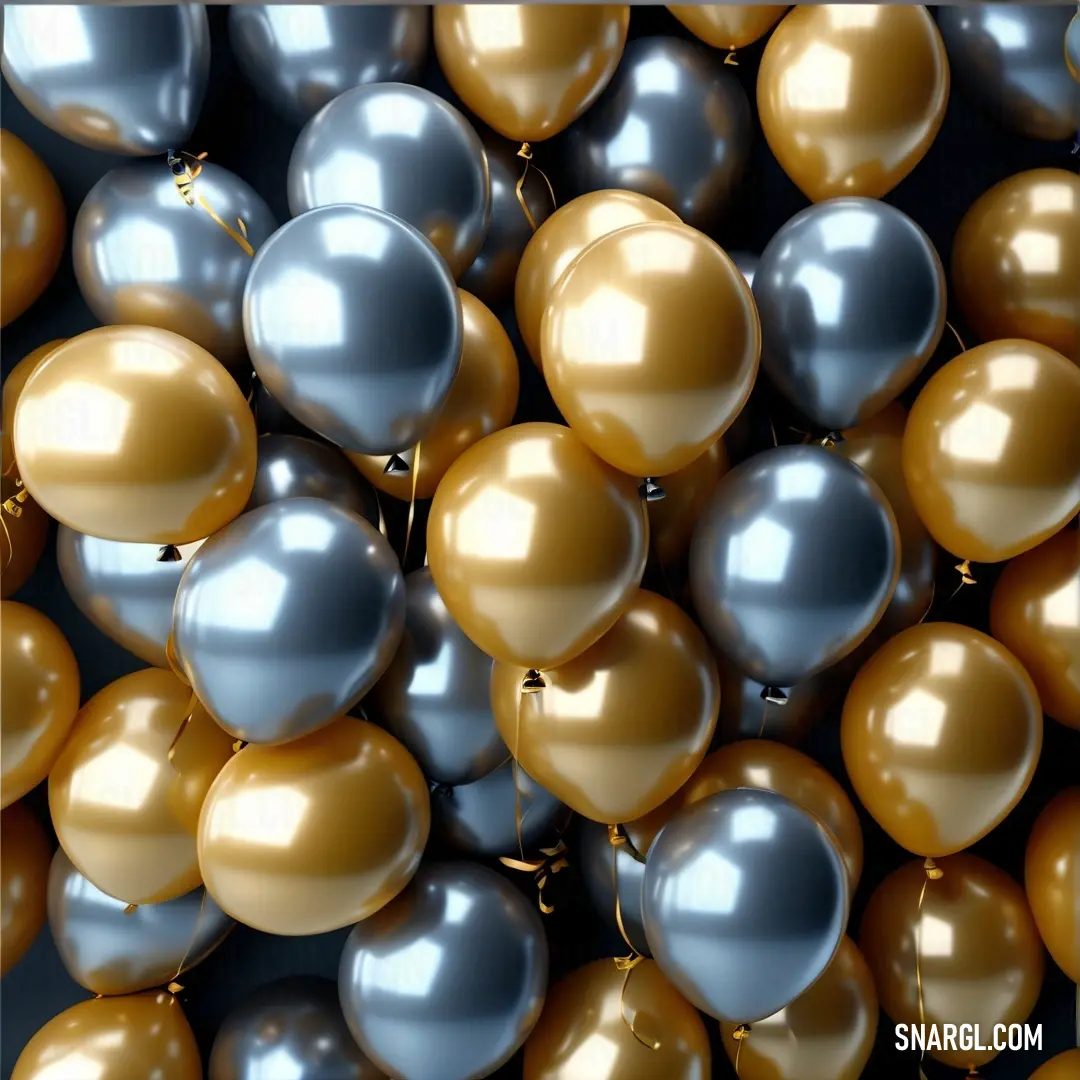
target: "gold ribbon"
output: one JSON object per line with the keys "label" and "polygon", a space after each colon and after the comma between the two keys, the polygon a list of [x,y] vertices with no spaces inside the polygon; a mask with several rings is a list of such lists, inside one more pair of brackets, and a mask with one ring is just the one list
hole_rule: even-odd
{"label": "gold ribbon", "polygon": [[523,191],[523,187],[530,168],[537,172],[544,181],[549,192],[553,208],[557,208],[557,201],[550,181],[544,172],[533,164],[533,154],[531,146],[528,142],[523,142],[515,155],[525,161],[525,167],[515,186],[515,193],[520,206],[533,232],[535,232],[537,227],[533,216],[527,204]]}
{"label": "gold ribbon", "polygon": [[734,1063],[734,1070],[737,1078],[739,1074],[739,1064],[743,1045],[750,1035],[751,1029],[750,1025],[746,1024],[740,1024],[734,1029],[733,1036],[737,1044],[736,1055]]}
{"label": "gold ribbon", "polygon": [[[20,489],[16,495],[3,501],[0,513],[0,526],[3,530],[8,550],[7,558],[3,568],[3,572],[7,571],[13,559],[14,545],[4,517],[5,513],[17,519],[23,514],[23,504],[28,497],[28,493],[22,484],[21,478],[15,475],[15,484]],[[8,470],[3,474],[6,478],[11,475],[16,463],[12,462]]]}
{"label": "gold ribbon", "polygon": [[515,859],[511,857],[500,857],[499,862],[507,868],[532,874],[537,890],[539,908],[544,915],[550,915],[556,908],[546,901],[544,891],[551,877],[569,866],[566,854],[568,850],[566,844],[560,839],[555,846],[539,849],[543,857],[538,859]]}
{"label": "gold ribbon", "polygon": [[187,729],[199,704],[197,696],[192,692],[188,708],[170,745],[167,754],[168,761],[172,764],[179,742]]}
{"label": "gold ribbon", "polygon": [[254,257],[254,250],[247,238],[246,225],[242,218],[237,217],[237,230],[227,225],[213,209],[203,195],[195,196],[193,190],[194,183],[202,171],[202,162],[207,156],[206,151],[198,155],[190,155],[181,151],[181,155],[196,162],[195,167],[185,164],[186,176],[190,183],[186,193],[178,184],[177,190],[183,200],[190,206],[198,205],[223,231],[241,247],[249,257]]}
{"label": "gold ribbon", "polygon": [[187,678],[176,654],[174,642],[172,633],[170,632],[167,637],[165,647],[165,654],[170,669],[175,676],[185,685],[189,685]]}
{"label": "gold ribbon", "polygon": [[199,926],[205,912],[207,893],[204,885],[197,916],[190,941],[177,967],[175,974],[167,986],[168,993],[176,995],[185,988],[177,981],[183,972],[185,965],[198,937]]}
{"label": "gold ribbon", "polygon": [[725,55],[724,64],[728,66],[739,66],[735,50],[731,50]]}
{"label": "gold ribbon", "polygon": [[418,477],[421,466],[421,444],[419,441],[415,446],[413,458],[411,492],[408,512],[406,533],[401,561],[403,567],[405,566],[414,522]]}
{"label": "gold ribbon", "polygon": [[953,325],[947,319],[945,325],[955,338],[960,348],[961,353],[966,352],[967,349],[961,337]]}
{"label": "gold ribbon", "polygon": [[[936,864],[932,858],[927,857],[924,862],[925,877],[920,891],[917,908],[917,916],[915,938],[915,960],[916,982],[920,1030],[925,1030],[925,1009],[920,957],[921,948],[922,910],[928,885],[930,881],[942,879],[943,872]],[[921,1080],[925,1080],[922,1064],[925,1057],[925,1044],[923,1044],[920,1056],[920,1067],[919,1071]]]}

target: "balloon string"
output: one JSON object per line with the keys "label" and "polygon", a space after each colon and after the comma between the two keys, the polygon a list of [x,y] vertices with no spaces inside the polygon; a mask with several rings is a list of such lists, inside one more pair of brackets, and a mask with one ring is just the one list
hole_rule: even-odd
{"label": "balloon string", "polygon": [[192,692],[188,708],[170,745],[167,754],[167,758],[172,764],[179,743],[191,722],[195,711],[199,704],[196,695]]}
{"label": "balloon string", "polygon": [[180,172],[174,171],[174,179],[177,192],[187,205],[193,206],[197,205],[242,248],[249,257],[253,257],[254,250],[247,238],[246,224],[241,217],[236,218],[239,232],[225,223],[202,195],[195,196],[194,185],[203,168],[202,162],[207,156],[206,151],[196,156],[180,150],[179,155],[170,150],[168,156],[170,168],[184,166]]}
{"label": "balloon string", "polygon": [[550,181],[544,172],[533,163],[533,154],[531,146],[528,142],[522,142],[516,156],[524,159],[525,167],[515,186],[515,193],[520,206],[533,232],[538,228],[524,196],[523,189],[530,167],[544,180],[550,196],[553,208],[557,208],[557,201]]}
{"label": "balloon string", "polygon": [[498,861],[503,865],[516,871],[532,873],[537,888],[538,902],[541,912],[547,916],[555,910],[554,905],[547,902],[544,891],[548,884],[550,877],[568,867],[569,863],[566,854],[568,850],[565,843],[560,839],[555,846],[540,849],[542,858],[531,860],[523,858],[501,857]]}
{"label": "balloon string", "polygon": [[220,228],[224,230],[241,248],[250,257],[254,257],[254,250],[247,238],[246,226],[242,218],[237,217],[238,232],[226,224],[209,205],[204,197],[200,195],[197,200],[200,206]]}
{"label": "balloon string", "polygon": [[407,522],[406,532],[401,561],[405,567],[414,521],[418,480],[421,464],[421,445],[419,441],[415,446],[413,458],[411,490]]}
{"label": "balloon string", "polygon": [[947,319],[945,325],[953,335],[959,345],[961,353],[968,351],[960,335],[953,325]]}
{"label": "balloon string", "polygon": [[[937,867],[933,859],[928,857],[923,864],[925,875],[920,892],[917,907],[917,917],[915,933],[915,967],[917,996],[920,1030],[925,1030],[925,1007],[920,955],[921,951],[922,927],[922,910],[929,881],[938,880],[943,876],[943,871]],[[924,1076],[922,1065],[925,1058],[925,1043],[920,1052],[920,1077]]]}
{"label": "balloon string", "polygon": [[200,904],[191,938],[185,951],[177,967],[176,972],[167,987],[169,993],[175,995],[185,988],[177,981],[183,972],[185,965],[198,938],[198,930],[205,911],[207,895],[206,887],[203,888]]}
{"label": "balloon string", "polygon": [[740,1024],[734,1030],[733,1035],[737,1045],[734,1066],[735,1074],[737,1078],[739,1074],[739,1066],[743,1044],[749,1038],[751,1030],[750,1025],[744,1024]]}

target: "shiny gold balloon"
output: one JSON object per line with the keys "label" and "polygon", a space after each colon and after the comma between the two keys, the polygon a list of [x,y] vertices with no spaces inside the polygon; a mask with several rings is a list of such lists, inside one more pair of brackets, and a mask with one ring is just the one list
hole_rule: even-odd
{"label": "shiny gold balloon", "polygon": [[[0,509],[0,599],[6,600],[16,593],[30,577],[45,547],[48,535],[49,518],[33,499],[28,497],[18,504],[20,512],[16,517]],[[17,497],[22,490],[9,475],[0,479],[0,500],[6,501]]]}
{"label": "shiny gold balloon", "polygon": [[627,977],[610,958],[591,962],[558,981],[549,989],[541,1017],[525,1044],[523,1080],[707,1080],[712,1075],[709,1039],[700,1014],[675,990],[652,960],[644,960]]}
{"label": "shiny gold balloon", "polygon": [[1042,746],[1042,712],[1035,686],[1021,664],[997,641],[969,627],[940,622],[919,625],[897,635],[879,649],[858,673],[844,703],[841,725],[843,759],[857,797],[893,840],[917,855],[935,858],[963,850],[997,826],[1017,804],[1031,781]]}
{"label": "shiny gold balloon", "polygon": [[[884,1012],[897,1024],[944,1025],[977,1024],[984,1034],[981,1043],[992,1045],[994,1025],[1023,1023],[1030,1015],[1040,991],[1044,969],[1043,948],[1022,889],[1009,875],[974,855],[958,854],[941,861],[942,878],[928,881],[922,862],[911,861],[885,879],[870,898],[860,929],[859,946],[871,970]],[[953,1068],[980,1068],[997,1055],[993,1049],[928,1049],[927,1054]],[[925,883],[926,889],[920,912],[919,897]],[[923,1010],[918,1006],[921,979]]]}
{"label": "shiny gold balloon", "polygon": [[694,528],[706,503],[722,477],[729,471],[729,460],[723,442],[719,439],[687,466],[659,480],[665,495],[663,499],[647,503],[652,551],[664,567],[677,563],[686,555]]}
{"label": "shiny gold balloon", "polygon": [[110,326],[88,331],[62,344],[31,374],[17,402],[14,430],[15,453],[24,485],[49,514],[77,531],[111,540],[178,545],[202,539],[224,526],[244,509],[254,482],[257,438],[254,419],[242,393],[228,372],[204,349],[169,331],[141,326]]}
{"label": "shiny gold balloon", "polygon": [[56,761],[78,711],[80,698],[79,673],[74,654],[60,630],[45,615],[21,603],[5,600],[0,605],[0,778],[0,806],[7,807],[44,780]]}
{"label": "shiny gold balloon", "polygon": [[787,10],[787,5],[668,5],[668,11],[698,38],[714,48],[731,51],[746,47],[763,37],[777,23]]}
{"label": "shiny gold balloon", "polygon": [[762,335],[750,287],[733,261],[709,237],[682,223],[650,222],[619,229],[594,242],[574,260],[553,290],[540,330],[544,377],[561,414],[589,447],[611,465],[632,476],[659,477],[686,467],[716,442],[746,403],[757,373]]}
{"label": "shiny gold balloon", "polygon": [[317,934],[348,926],[373,914],[397,895],[414,875],[429,835],[430,809],[428,786],[416,762],[396,739],[373,725],[347,716],[312,734],[281,746],[248,745],[225,767],[209,793],[199,821],[199,860],[206,887],[220,907],[239,921],[261,931],[285,936]]}
{"label": "shiny gold balloon", "polygon": [[1017,337],[1042,343],[1080,364],[1080,245],[1076,241],[1080,218],[1080,177],[1072,170],[1045,168],[1020,173],[997,184],[978,199],[964,217],[955,236],[952,251],[952,280],[956,299],[968,324],[983,342]]}
{"label": "shiny gold balloon", "polygon": [[945,48],[936,24],[924,6],[831,4],[797,7],[782,20],[765,47],[757,79],[758,112],[768,144],[784,171],[812,202],[840,196],[883,197],[908,175],[924,156],[942,124],[949,95],[949,67]]}
{"label": "shiny gold balloon", "polygon": [[690,777],[708,749],[718,714],[720,690],[715,661],[702,633],[677,605],[651,592],[639,589],[616,624],[597,642],[575,659],[542,675],[546,685],[537,693],[522,694],[526,668],[496,663],[492,671],[491,702],[501,737],[526,772],[572,809],[595,821],[615,825],[644,815],[675,793]]}
{"label": "shiny gold balloon", "polygon": [[48,355],[68,339],[55,339],[36,348],[19,361],[4,380],[2,391],[2,421],[3,471],[5,475],[11,475],[15,461],[13,442],[13,430],[16,407],[27,380]]}
{"label": "shiny gold balloon", "polygon": [[72,733],[49,776],[49,802],[53,824],[62,847],[77,869],[102,891],[129,904],[157,904],[191,891],[201,883],[196,847],[198,813],[214,778],[232,755],[232,740],[192,697],[191,691],[170,672],[151,668],[125,676],[105,687],[82,708]]}
{"label": "shiny gold balloon", "polygon": [[451,466],[435,494],[427,525],[428,561],[438,591],[457,624],[483,652],[506,663],[545,670],[565,663],[593,644],[614,624],[642,580],[648,548],[648,518],[634,481],[599,461],[570,429],[545,422],[512,426],[481,440]]}
{"label": "shiny gold balloon", "polygon": [[1080,368],[1046,346],[1011,338],[972,348],[945,365],[925,385],[910,412],[903,440],[903,472],[916,510],[937,543],[961,559],[988,563],[999,562],[1029,550],[1051,536],[1080,510]]}
{"label": "shiny gold balloon", "polygon": [[440,67],[455,92],[472,112],[497,132],[516,141],[535,142],[547,139],[563,130],[588,108],[609,82],[623,53],[629,25],[628,5],[502,5],[474,4],[470,5],[437,5],[434,10],[434,44]]}
{"label": "shiny gold balloon", "polygon": [[[448,468],[463,452],[482,438],[505,427],[511,422],[518,403],[519,377],[516,355],[509,337],[498,318],[478,299],[464,290],[459,290],[462,305],[464,334],[460,366],[447,399],[434,424],[420,444],[420,459],[415,480],[415,498],[430,499]],[[390,457],[345,452],[361,472],[375,487],[406,502],[412,498],[416,449],[412,448],[398,455],[408,463],[410,472],[384,472]]]}
{"label": "shiny gold balloon", "polygon": [[1046,1062],[1031,1075],[1029,1080],[1075,1080],[1080,1074],[1080,1048],[1065,1051]]}
{"label": "shiny gold balloon", "polygon": [[5,975],[24,955],[44,925],[47,914],[46,904],[47,884],[52,855],[52,848],[44,830],[33,814],[21,803],[14,803],[0,813],[0,902],[3,906],[0,921],[0,975]]}
{"label": "shiny gold balloon", "polygon": [[753,1024],[750,1038],[741,1041],[735,1038],[736,1025],[721,1022],[722,1043],[731,1061],[739,1060],[738,1080],[859,1080],[872,1051],[878,1024],[879,1007],[876,989],[867,963],[851,939],[844,937],[828,968],[812,986],[777,1014]]}
{"label": "shiny gold balloon", "polygon": [[59,187],[44,163],[24,142],[7,130],[0,132],[0,269],[0,327],[6,326],[30,307],[47,287],[60,263],[66,237],[66,215]]}
{"label": "shiny gold balloon", "polygon": [[1080,730],[1080,531],[1066,528],[1037,547],[1011,560],[998,580],[991,597],[990,624],[992,634],[1021,661],[1036,685],[1044,712],[1062,723]]}
{"label": "shiny gold balloon", "polygon": [[560,207],[538,229],[526,247],[515,280],[515,309],[519,332],[535,364],[542,368],[540,335],[543,315],[555,287],[565,271],[582,250],[596,240],[619,228],[651,221],[679,222],[677,215],[660,202],[635,192],[610,189],[584,194]]}

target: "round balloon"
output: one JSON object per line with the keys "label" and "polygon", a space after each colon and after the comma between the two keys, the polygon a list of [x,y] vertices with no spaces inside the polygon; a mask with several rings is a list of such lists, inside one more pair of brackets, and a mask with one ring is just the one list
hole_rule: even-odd
{"label": "round balloon", "polygon": [[4,379],[2,389],[2,454],[3,476],[12,480],[16,472],[13,438],[13,431],[16,408],[24,388],[30,376],[51,353],[68,339],[54,339],[34,349],[15,365]]}
{"label": "round balloon", "polygon": [[650,553],[665,567],[681,562],[687,554],[695,525],[722,477],[729,471],[729,458],[722,440],[718,440],[690,464],[660,479],[664,493],[664,499],[647,502],[650,531]]}
{"label": "round balloon", "polygon": [[612,844],[610,830],[606,825],[583,819],[577,833],[578,842],[575,848],[576,860],[579,865],[588,895],[596,912],[612,931],[618,933],[632,950],[639,955],[649,957],[648,943],[645,938],[642,910],[642,885],[646,865],[644,859],[632,852],[626,843]]}
{"label": "round balloon", "polygon": [[45,831],[32,812],[22,803],[14,803],[0,812],[0,906],[0,977],[16,965],[33,943],[45,923],[47,886],[52,848]]}
{"label": "round balloon", "polygon": [[697,37],[714,48],[732,51],[748,46],[763,37],[780,19],[788,10],[787,5],[666,5],[671,14]]}
{"label": "round balloon", "polygon": [[[5,600],[16,594],[31,576],[45,548],[49,530],[49,518],[34,500],[26,497],[20,505],[21,513],[16,517],[4,512],[0,534],[0,598]],[[12,475],[0,477],[0,502],[16,498],[23,491]]]}
{"label": "round balloon", "polygon": [[[1080,1048],[1065,1051],[1046,1062],[1032,1074],[1029,1080],[1073,1080],[1080,1068]],[[1077,70],[1080,70],[1080,49],[1077,53]]]}
{"label": "round balloon", "polygon": [[1070,73],[1075,80],[1080,84],[1080,11],[1071,20],[1066,32],[1065,49],[1066,64]]}

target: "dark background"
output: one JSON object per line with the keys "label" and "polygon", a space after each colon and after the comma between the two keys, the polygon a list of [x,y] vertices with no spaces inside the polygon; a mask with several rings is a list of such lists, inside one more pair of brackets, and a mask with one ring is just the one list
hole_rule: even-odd
{"label": "dark background", "polygon": [[[947,267],[953,235],[965,210],[989,187],[1011,174],[1036,167],[1078,167],[1069,144],[1028,141],[998,130],[954,92],[942,130],[925,158],[886,200],[914,218],[932,238]],[[286,168],[296,132],[256,98],[232,61],[225,33],[225,8],[209,9],[214,42],[210,87],[200,122],[186,148],[236,172],[262,193],[281,224],[288,219],[285,189]],[[261,983],[292,974],[334,976],[347,930],[314,937],[273,937],[239,926],[207,961],[185,976],[181,1000],[205,1055],[223,1016]],[[28,1038],[57,1013],[88,996],[65,972],[47,929],[0,985],[2,1073],[6,1080]],[[118,677],[144,665],[98,632],[76,609],[57,576],[53,533],[42,562],[16,598],[45,612],[65,633],[79,660],[84,700]],[[1024,846],[1036,816],[1054,794],[1079,778],[1080,734],[1047,719],[1042,758],[1030,790],[1006,821],[972,850],[1022,881]],[[759,253],[777,229],[808,203],[774,160],[757,127],[751,167],[743,187],[743,202],[713,235],[727,250]],[[33,120],[3,83],[0,120],[40,155],[59,183],[71,222],[90,187],[108,170],[126,160],[75,146]],[[556,910],[547,920],[554,979],[590,960],[626,951],[590,908],[575,867],[554,879]],[[3,331],[3,374],[34,348],[51,339],[71,336],[97,325],[78,293],[68,250],[52,285],[31,309]],[[1049,958],[1042,994],[1030,1022],[1043,1025],[1043,1050],[1003,1054],[980,1072],[988,1080],[1026,1080],[1039,1064],[1077,1043],[1073,985]],[[994,567],[977,567],[978,584],[945,603],[957,579],[950,560],[943,557],[939,597],[932,614],[985,629]],[[883,878],[909,857],[860,809],[866,843],[866,863],[849,929],[855,939],[867,898]],[[769,444],[769,415],[784,442],[782,407],[762,384],[727,443],[736,458]],[[523,384],[517,420],[559,419],[541,378],[517,339],[511,306],[502,315],[518,347]],[[917,1056],[894,1051],[891,1022],[882,1014],[875,1052],[863,1076],[917,1076]],[[804,748],[848,786],[839,750],[838,715],[825,716]],[[635,7],[630,37],[658,34],[691,38],[663,7]],[[548,173],[560,203],[571,195],[560,181],[558,138],[536,148],[536,163]],[[757,67],[763,44],[739,53],[739,67],[727,68],[742,82],[753,105]],[[405,507],[386,506],[391,539],[400,551],[405,525]],[[734,1076],[710,1022],[714,1045],[714,1077]],[[422,563],[422,505],[408,559],[410,569]],[[956,354],[956,344],[948,333],[926,375]],[[451,97],[432,58],[423,83]],[[43,821],[49,819],[43,786],[27,798]],[[925,1069],[930,1080],[961,1075],[927,1059]],[[520,1056],[496,1075],[503,1079],[520,1075]],[[949,317],[967,342],[972,343],[955,310]],[[529,877],[506,871],[528,892]],[[574,832],[568,836],[573,865]],[[679,592],[678,569],[670,570]]]}

